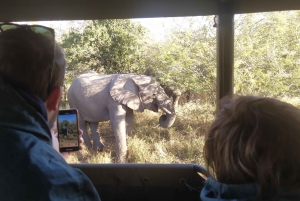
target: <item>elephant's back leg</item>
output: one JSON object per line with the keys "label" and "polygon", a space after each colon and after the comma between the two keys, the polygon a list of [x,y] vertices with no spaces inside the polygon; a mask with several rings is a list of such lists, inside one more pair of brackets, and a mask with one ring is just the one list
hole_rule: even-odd
{"label": "elephant's back leg", "polygon": [[126,134],[128,138],[129,133],[132,129],[134,120],[133,110],[127,107],[126,112]]}
{"label": "elephant's back leg", "polygon": [[99,148],[101,152],[102,151],[104,147],[105,146],[101,143],[100,139],[100,135],[97,131],[98,125],[100,123],[96,122],[90,122],[90,127],[92,135],[93,141],[93,149],[98,150]]}
{"label": "elephant's back leg", "polygon": [[87,147],[91,147],[92,146],[88,133],[87,128],[87,124],[85,120],[83,119],[81,115],[79,117],[79,126],[82,131],[83,131],[83,135],[82,136],[84,140],[84,142]]}

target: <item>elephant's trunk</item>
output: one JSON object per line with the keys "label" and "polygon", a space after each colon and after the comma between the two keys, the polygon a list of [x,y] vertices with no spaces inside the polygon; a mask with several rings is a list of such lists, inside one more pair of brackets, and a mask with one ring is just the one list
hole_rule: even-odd
{"label": "elephant's trunk", "polygon": [[159,119],[159,123],[162,127],[167,128],[173,125],[174,121],[175,123],[176,115],[174,111],[172,114],[168,114],[162,115]]}

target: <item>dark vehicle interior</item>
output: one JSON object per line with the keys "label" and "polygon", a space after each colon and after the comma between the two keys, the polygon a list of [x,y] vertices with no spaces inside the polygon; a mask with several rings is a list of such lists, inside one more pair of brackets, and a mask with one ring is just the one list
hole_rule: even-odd
{"label": "dark vehicle interior", "polygon": [[[28,1],[20,0],[12,0],[8,1],[2,0],[0,3],[0,21],[4,22],[58,20],[80,20],[103,19],[144,18],[164,17],[195,16],[216,15],[217,47],[217,101],[224,96],[233,94],[233,84],[234,41],[234,25],[233,20],[235,14],[291,10],[300,10],[300,0],[294,0],[209,0],[121,0],[66,0],[62,1],[56,0],[32,0]],[[191,164],[72,164],[72,166],[81,169],[91,180],[95,186],[102,200],[200,200],[199,192],[203,186],[205,169],[199,165]]]}

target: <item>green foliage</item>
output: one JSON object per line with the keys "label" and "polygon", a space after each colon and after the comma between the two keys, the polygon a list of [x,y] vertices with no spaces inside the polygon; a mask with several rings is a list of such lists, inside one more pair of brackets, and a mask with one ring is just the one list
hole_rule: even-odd
{"label": "green foliage", "polygon": [[86,21],[82,29],[72,29],[71,31],[64,35],[61,44],[65,52],[68,62],[67,73],[68,71],[67,77],[71,80],[78,75],[87,70],[94,70],[100,73],[110,74],[113,73],[123,73],[128,72],[137,73],[143,71],[141,69],[143,61],[143,37],[146,32],[145,28],[138,23],[133,22],[130,20],[127,19],[123,20],[102,20]]}
{"label": "green foliage", "polygon": [[69,122],[68,120],[64,120],[61,122],[59,122],[60,134],[62,131],[60,130],[64,127],[65,127],[73,131],[76,131],[77,129],[77,123],[75,121]]}
{"label": "green foliage", "polygon": [[149,48],[146,60],[147,66],[147,74],[153,75],[159,79],[160,83],[167,86],[174,86],[181,89],[183,91],[193,91],[198,94],[201,93],[205,93],[209,94],[215,91],[216,77],[216,43],[215,30],[209,20],[213,19],[210,17],[199,17],[197,18],[184,18],[178,26],[175,26],[169,31],[167,39],[162,43],[156,43],[149,47]]}
{"label": "green foliage", "polygon": [[67,120],[62,120],[64,121],[60,122],[60,126],[63,127],[63,126],[68,127],[70,124],[71,123]]}
{"label": "green foliage", "polygon": [[298,23],[300,11],[291,11],[289,12],[282,12],[266,13],[242,15],[238,16],[236,20],[235,51],[235,91],[239,94],[252,94],[278,97],[287,96],[299,96],[299,84],[300,71],[299,66],[300,62],[299,27]]}
{"label": "green foliage", "polygon": [[[86,21],[79,26],[75,27],[62,36],[62,46],[66,53],[68,62],[66,81],[67,85],[78,75],[87,70],[94,70],[103,74],[118,73],[144,73],[156,77],[160,83],[166,86],[174,86],[182,90],[201,95],[201,99],[206,98],[214,101],[216,94],[216,30],[213,26],[213,16],[207,17],[194,17],[180,18],[180,22],[169,30],[167,36],[164,40],[156,41],[149,37],[145,28],[140,24],[130,20],[108,20]],[[234,78],[235,94],[251,94],[280,97],[285,96],[299,96],[300,59],[300,28],[298,24],[300,11],[262,13],[242,15],[237,15],[235,21],[235,73]]]}
{"label": "green foliage", "polygon": [[[235,93],[269,96],[274,96],[292,104],[300,107],[299,90],[300,66],[300,27],[299,23],[300,11],[291,11],[287,12],[281,12],[238,15],[235,20],[235,61],[234,65],[235,69],[234,78]],[[216,86],[216,31],[213,27],[213,17],[198,17],[196,18],[183,18],[182,22],[170,30],[166,39],[149,44],[150,39],[140,37],[137,41],[139,52],[132,53],[134,62],[129,66],[131,59],[123,60],[129,65],[122,65],[121,70],[117,67],[120,63],[106,70],[104,66],[95,64],[95,68],[99,67],[98,71],[103,73],[114,72],[145,72],[156,77],[162,84],[175,86],[185,90],[190,90],[215,100]],[[176,110],[177,118],[172,128],[164,129],[158,126],[159,114],[145,112],[141,114],[136,114],[134,127],[128,139],[128,162],[141,163],[194,163],[204,165],[202,154],[202,149],[204,142],[204,138],[214,117],[215,104],[207,101],[198,100],[181,106]],[[113,162],[115,155],[115,144],[109,123],[105,122],[108,126],[100,129],[103,141],[107,149],[101,154],[94,155],[93,151],[87,153],[85,157],[80,157],[76,162]],[[103,31],[104,35],[97,36],[106,41],[101,44],[106,47],[99,55],[106,51],[115,53],[118,49],[110,45],[112,40],[107,32]],[[91,43],[78,42],[79,46],[74,53],[78,53],[80,49],[89,48]],[[106,63],[110,67],[117,57],[105,55],[111,60]],[[74,70],[83,65],[82,59],[80,65],[75,65],[78,56],[74,56]],[[87,57],[88,69],[93,69],[89,62],[94,62],[91,58]],[[122,68],[122,67],[140,65],[135,68]],[[94,37],[92,41],[100,40]],[[78,35],[78,40],[82,40]],[[124,42],[119,44],[128,44]]]}

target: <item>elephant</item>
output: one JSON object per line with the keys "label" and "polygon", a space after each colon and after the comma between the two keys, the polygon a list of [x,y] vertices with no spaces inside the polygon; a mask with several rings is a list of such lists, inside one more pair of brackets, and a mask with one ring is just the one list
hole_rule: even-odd
{"label": "elephant", "polygon": [[159,119],[159,124],[165,128],[172,126],[176,118],[175,109],[173,103],[156,80],[150,76],[134,74],[114,74],[104,75],[89,71],[82,74],[73,81],[68,91],[67,96],[70,107],[79,109],[79,124],[83,132],[83,136],[86,146],[91,147],[92,145],[87,132],[87,123],[89,124],[92,134],[94,149],[103,149],[104,145],[100,141],[99,133],[97,133],[98,123],[104,121],[110,120],[111,127],[113,131],[116,141],[116,163],[125,163],[127,159],[127,145],[126,141],[129,132],[132,128],[133,124],[133,111],[137,111],[142,112],[146,109],[157,112],[159,107],[165,114],[161,115]]}
{"label": "elephant", "polygon": [[172,98],[173,103],[175,108],[179,107],[178,106],[179,99],[182,94],[180,89],[175,87],[169,86],[164,86],[162,85],[163,88],[166,94],[171,98]]}
{"label": "elephant", "polygon": [[[181,89],[178,88],[173,86],[170,86],[163,84],[162,80],[160,80],[159,76],[155,72],[153,69],[149,68],[148,67],[144,74],[149,76],[156,77],[158,81],[159,82],[161,83],[161,87],[163,88],[165,92],[172,100],[175,108],[179,107],[178,106],[178,103],[181,95],[182,95]],[[176,82],[176,80],[172,80],[175,82]]]}

